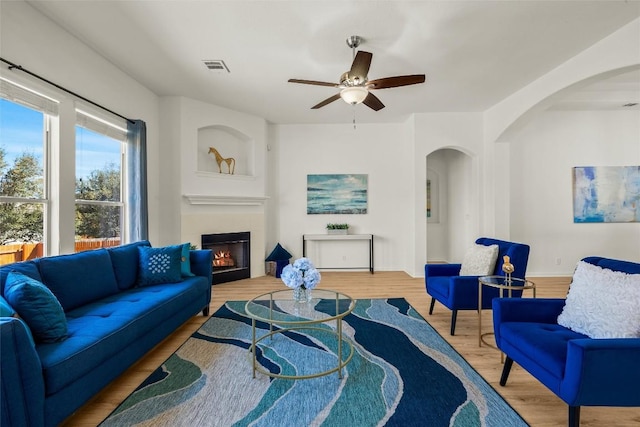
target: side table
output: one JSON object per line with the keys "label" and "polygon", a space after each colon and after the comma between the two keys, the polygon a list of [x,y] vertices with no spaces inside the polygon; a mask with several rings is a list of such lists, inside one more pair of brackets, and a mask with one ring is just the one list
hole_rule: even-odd
{"label": "side table", "polygon": [[494,335],[494,332],[482,333],[482,296],[483,286],[486,286],[499,289],[499,297],[505,298],[511,298],[513,291],[523,291],[527,289],[532,289],[533,294],[533,298],[536,298],[536,287],[535,283],[525,279],[513,278],[508,278],[504,276],[494,276],[487,276],[479,277],[478,282],[478,339],[479,348],[483,343],[493,348],[498,349],[495,345],[488,342],[484,339],[485,336]]}

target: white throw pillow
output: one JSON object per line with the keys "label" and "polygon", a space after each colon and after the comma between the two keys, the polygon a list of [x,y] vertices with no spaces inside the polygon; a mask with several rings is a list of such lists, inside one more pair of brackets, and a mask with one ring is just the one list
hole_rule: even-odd
{"label": "white throw pillow", "polygon": [[580,260],[577,266],[562,313],[558,317],[558,324],[593,338],[627,338],[640,337],[640,274],[629,274],[599,267]]}
{"label": "white throw pillow", "polygon": [[499,250],[498,245],[492,245],[488,246],[476,244],[468,249],[464,257],[461,267],[460,276],[485,276],[493,274]]}

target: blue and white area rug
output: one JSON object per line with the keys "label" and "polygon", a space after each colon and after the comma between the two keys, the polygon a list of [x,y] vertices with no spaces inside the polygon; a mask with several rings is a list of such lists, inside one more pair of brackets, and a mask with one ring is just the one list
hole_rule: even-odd
{"label": "blue and white area rug", "polygon": [[[354,427],[377,426],[528,426],[525,422],[497,393],[404,299],[366,299],[357,301],[354,311],[343,320],[343,333],[355,348],[354,356],[344,369],[342,379],[335,373],[319,378],[302,380],[272,379],[258,372],[253,379],[248,349],[251,343],[251,321],[244,314],[245,301],[228,302],[219,310],[100,425],[104,427],[140,425],[147,426],[345,426]],[[263,369],[287,375],[334,367],[337,361],[335,336],[320,331],[300,330],[275,335],[272,341],[266,340],[258,354]],[[268,332],[268,325],[258,323],[260,336]],[[326,302],[318,301],[313,310],[323,311]]]}

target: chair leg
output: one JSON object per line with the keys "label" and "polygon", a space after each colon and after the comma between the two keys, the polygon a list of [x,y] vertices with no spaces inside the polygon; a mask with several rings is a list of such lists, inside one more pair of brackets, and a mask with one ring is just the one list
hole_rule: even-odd
{"label": "chair leg", "polygon": [[457,310],[452,310],[451,325],[450,335],[454,336],[456,323],[457,317]]}
{"label": "chair leg", "polygon": [[209,316],[210,312],[210,308],[211,307],[207,306],[202,310],[202,315],[205,316]]}
{"label": "chair leg", "polygon": [[435,298],[432,297],[431,300],[430,304],[429,315],[432,315],[435,303]]}
{"label": "chair leg", "polygon": [[580,421],[580,406],[569,406],[568,409],[568,427],[579,427]]}
{"label": "chair leg", "polygon": [[501,386],[505,386],[511,369],[513,364],[513,359],[507,356],[504,362],[504,365],[502,373],[500,380],[500,384]]}

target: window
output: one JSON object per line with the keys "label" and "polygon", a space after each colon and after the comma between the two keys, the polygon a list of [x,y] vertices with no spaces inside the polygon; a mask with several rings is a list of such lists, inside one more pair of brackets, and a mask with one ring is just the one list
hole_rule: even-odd
{"label": "window", "polygon": [[43,243],[45,239],[45,223],[48,199],[46,165],[46,156],[49,140],[49,124],[50,116],[40,111],[0,97],[0,265],[41,256],[44,252]]}
{"label": "window", "polygon": [[[39,257],[115,245],[147,238],[146,187],[146,127],[143,121],[130,121],[105,112],[92,105],[87,105],[73,97],[33,84],[41,93],[31,89],[32,81],[18,78],[13,82],[0,76],[0,265]],[[67,165],[75,164],[75,170]],[[75,132],[69,132],[75,125]]]}
{"label": "window", "polygon": [[[105,127],[113,126],[78,110],[77,114],[79,123],[76,127],[76,184],[75,197],[76,201],[75,226],[76,251],[108,246],[118,246],[121,240],[126,196],[124,197],[122,184],[123,180],[124,151],[126,132],[123,128],[110,129]],[[109,133],[114,136],[105,135]]]}

